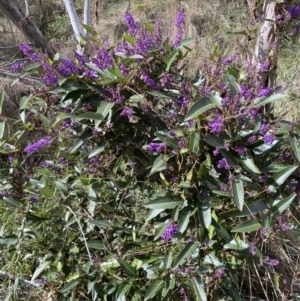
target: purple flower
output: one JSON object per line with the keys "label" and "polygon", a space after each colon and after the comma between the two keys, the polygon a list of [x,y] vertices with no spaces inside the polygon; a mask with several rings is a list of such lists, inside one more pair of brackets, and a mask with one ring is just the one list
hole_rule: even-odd
{"label": "purple flower", "polygon": [[186,143],[185,138],[184,137],[180,138],[180,139],[178,143],[178,147],[181,149],[185,147]]}
{"label": "purple flower", "polygon": [[157,90],[158,89],[158,85],[156,84],[155,80],[150,77],[147,72],[144,71],[143,74],[143,80],[148,87],[154,90]]}
{"label": "purple flower", "polygon": [[35,143],[31,145],[28,145],[24,150],[28,155],[33,154],[31,153],[37,152],[42,148],[46,147],[51,145],[51,141],[52,137],[50,136],[46,136],[46,137],[41,139]]}
{"label": "purple flower", "polygon": [[274,135],[270,134],[266,134],[264,137],[264,143],[268,145],[272,145],[275,140],[276,139]]}
{"label": "purple flower", "polygon": [[283,225],[279,225],[281,226],[279,227],[281,231],[283,231],[284,232],[289,230],[290,228],[291,227],[287,224],[281,224]]}
{"label": "purple flower", "polygon": [[220,153],[220,150],[221,149],[217,148],[213,151],[213,155],[216,156]]}
{"label": "purple flower", "polygon": [[275,259],[271,259],[267,258],[266,261],[271,267],[273,267],[279,264],[279,261]]}
{"label": "purple flower", "polygon": [[248,143],[252,143],[255,142],[256,138],[256,136],[250,136],[247,140]]}
{"label": "purple flower", "polygon": [[227,189],[227,185],[221,184],[220,187],[221,191],[226,192],[228,188]]}
{"label": "purple flower", "polygon": [[262,226],[259,230],[259,232],[260,236],[264,237],[267,232],[267,229],[263,227]]}
{"label": "purple flower", "polygon": [[98,79],[99,77],[96,71],[88,69],[88,70],[85,71],[85,76],[91,80],[94,81]]}
{"label": "purple flower", "polygon": [[178,224],[171,224],[173,225],[168,225],[165,230],[164,234],[161,235],[161,238],[165,243],[169,241],[173,238],[176,233],[178,229]]}
{"label": "purple flower", "polygon": [[300,6],[296,6],[294,7],[290,6],[286,6],[287,11],[288,9],[287,20],[288,20],[292,18],[297,18],[299,16],[300,12]]}
{"label": "purple flower", "polygon": [[102,161],[102,157],[100,156],[96,156],[92,158],[91,157],[90,164],[93,165],[97,165]]}
{"label": "purple flower", "polygon": [[132,15],[129,11],[128,9],[127,9],[124,15],[124,20],[127,25],[129,29],[129,32],[131,35],[135,33],[137,29],[137,25]]}
{"label": "purple flower", "polygon": [[270,125],[266,124],[262,124],[259,129],[259,133],[262,135],[266,134],[269,130],[270,129]]}
{"label": "purple flower", "polygon": [[222,168],[226,168],[224,169],[228,170],[232,167],[227,163],[227,161],[224,157],[223,159],[219,160],[217,167],[221,169]]}
{"label": "purple flower", "polygon": [[42,79],[44,84],[47,86],[56,86],[58,83],[58,77],[53,73],[47,73],[49,74],[45,74]]}
{"label": "purple flower", "polygon": [[107,68],[112,68],[114,63],[111,53],[108,50],[104,49],[100,49],[98,52],[96,57],[92,59],[92,62],[95,63],[96,66],[102,70],[104,70]]}
{"label": "purple flower", "polygon": [[68,163],[68,161],[64,158],[62,157],[58,159],[58,163],[63,165]]}
{"label": "purple flower", "polygon": [[41,58],[39,54],[35,53],[30,53],[32,54],[29,54],[28,58],[29,56],[29,58],[32,62],[36,62],[40,60]]}
{"label": "purple flower", "polygon": [[70,76],[71,74],[76,73],[78,72],[78,68],[68,59],[66,58],[62,58],[64,59],[61,59],[56,69],[62,75],[66,77]]}
{"label": "purple flower", "polygon": [[215,119],[214,122],[208,122],[208,125],[211,131],[211,133],[215,134],[219,134],[223,129],[224,125],[224,121],[222,117],[220,116],[215,116],[214,119]]}
{"label": "purple flower", "polygon": [[36,203],[38,201],[38,197],[36,196],[31,197],[29,200],[31,203]]}
{"label": "purple flower", "polygon": [[250,245],[249,249],[249,253],[253,255],[254,256],[255,255],[257,250],[256,247],[256,242],[252,242]]}
{"label": "purple flower", "polygon": [[236,55],[232,55],[228,57],[223,60],[223,64],[226,65],[230,64],[231,63],[236,59]]}
{"label": "purple flower", "polygon": [[177,48],[179,47],[183,37],[183,30],[179,29],[176,33],[175,39],[174,42],[174,47]]}
{"label": "purple flower", "polygon": [[265,97],[269,96],[272,92],[272,89],[267,87],[265,88],[263,88],[259,91],[258,96],[259,97]]}
{"label": "purple flower", "polygon": [[241,155],[245,154],[247,152],[247,148],[242,146],[236,146],[235,149],[236,152]]}
{"label": "purple flower", "polygon": [[161,143],[151,142],[148,146],[149,151],[154,152],[160,153],[164,151],[166,148],[166,147],[165,143]]}
{"label": "purple flower", "polygon": [[185,13],[184,8],[181,8],[177,14],[175,22],[175,26],[177,27],[181,27],[182,23],[183,24],[185,20]]}
{"label": "purple flower", "polygon": [[259,64],[259,71],[261,72],[268,71],[270,67],[270,62],[266,61],[266,62]]}
{"label": "purple flower", "polygon": [[130,119],[133,114],[133,110],[130,108],[124,108],[120,114],[120,116],[127,116],[128,119]]}
{"label": "purple flower", "polygon": [[216,278],[220,278],[226,276],[227,276],[227,274],[225,268],[219,268],[215,270],[213,277]]}
{"label": "purple flower", "polygon": [[15,72],[19,70],[25,66],[28,62],[29,61],[24,61],[20,62],[17,62],[11,65],[10,70],[13,72]]}
{"label": "purple flower", "polygon": [[161,153],[164,151],[165,151],[166,147],[166,144],[165,143],[161,143],[157,146],[156,151],[156,152]]}
{"label": "purple flower", "polygon": [[32,51],[32,47],[27,44],[23,43],[21,43],[18,45],[20,50],[22,51],[24,55],[28,56]]}

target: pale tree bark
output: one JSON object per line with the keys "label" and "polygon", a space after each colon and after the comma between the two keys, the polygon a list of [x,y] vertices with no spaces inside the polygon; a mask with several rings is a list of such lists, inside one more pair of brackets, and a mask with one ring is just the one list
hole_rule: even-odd
{"label": "pale tree bark", "polygon": [[[276,33],[276,0],[265,0],[263,6],[263,15],[258,34],[255,50],[254,61],[257,65],[258,69],[264,64],[269,63],[270,65],[268,72],[261,76],[261,82],[264,87],[275,88],[277,63],[278,59],[279,43],[278,37]],[[266,106],[265,114],[267,115],[271,113],[272,108],[270,104]]]}
{"label": "pale tree bark", "polygon": [[[91,4],[91,0],[85,0],[84,11],[84,24],[90,26],[91,24],[90,20],[91,16],[90,10]],[[84,29],[84,34],[85,36],[89,36],[89,32],[85,30]]]}
{"label": "pale tree bark", "polygon": [[33,45],[33,46],[39,49],[48,54],[50,58],[53,58],[55,51],[50,45],[38,28],[30,19],[29,17],[24,15],[20,8],[17,6],[13,0],[0,0],[0,10],[2,10],[9,20],[13,22],[15,26],[17,26],[24,34]]}
{"label": "pale tree bark", "polygon": [[79,21],[79,19],[76,12],[74,4],[72,0],[64,0],[65,7],[67,12],[70,19],[71,24],[76,38],[78,43],[78,51],[79,53],[83,53],[84,52],[84,48],[82,44],[81,46],[81,38],[84,34],[83,28],[82,27]]}

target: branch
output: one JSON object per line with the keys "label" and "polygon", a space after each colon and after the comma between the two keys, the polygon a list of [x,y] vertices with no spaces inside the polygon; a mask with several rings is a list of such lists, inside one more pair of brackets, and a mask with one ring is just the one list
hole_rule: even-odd
{"label": "branch", "polygon": [[29,8],[28,1],[26,0],[24,0],[26,9],[26,16],[29,16]]}

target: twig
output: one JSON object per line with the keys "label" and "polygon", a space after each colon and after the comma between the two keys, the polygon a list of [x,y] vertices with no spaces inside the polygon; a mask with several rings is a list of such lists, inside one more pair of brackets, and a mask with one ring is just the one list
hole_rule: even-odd
{"label": "twig", "polygon": [[[9,273],[4,271],[0,270],[0,278],[4,278],[8,279],[13,280],[15,279],[15,275]],[[40,287],[41,284],[37,283],[35,283],[31,281],[21,278],[19,278],[19,281],[22,283],[36,287]]]}
{"label": "twig", "polygon": [[26,9],[26,16],[29,16],[29,8],[28,1],[26,0],[24,0]]}

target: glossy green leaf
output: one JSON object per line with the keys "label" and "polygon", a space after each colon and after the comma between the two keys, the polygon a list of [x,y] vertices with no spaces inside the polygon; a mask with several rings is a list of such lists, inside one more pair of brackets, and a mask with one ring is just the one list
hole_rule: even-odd
{"label": "glossy green leaf", "polygon": [[122,283],[118,288],[116,295],[116,301],[123,301],[125,300],[125,296],[127,292],[128,292],[132,285],[132,282],[126,281]]}
{"label": "glossy green leaf", "polygon": [[224,212],[221,213],[220,216],[227,215],[225,216],[239,217],[243,217],[258,213],[259,212],[261,212],[267,208],[268,206],[265,199],[260,199],[258,200],[254,200],[248,203],[247,202],[247,206],[244,206],[243,210],[241,211],[238,209],[237,208]]}
{"label": "glossy green leaf", "polygon": [[237,207],[241,212],[243,210],[244,200],[244,189],[243,182],[240,180],[236,178],[235,177],[232,181],[232,187],[234,200]]}
{"label": "glossy green leaf", "polygon": [[195,300],[200,301],[207,301],[207,297],[205,288],[205,284],[199,275],[195,275],[192,280],[192,285],[191,287],[195,296]]}
{"label": "glossy green leaf", "polygon": [[166,64],[166,71],[170,71],[169,70],[172,64],[175,60],[179,52],[179,49],[178,48],[176,49],[167,57]]}
{"label": "glossy green leaf", "polygon": [[106,117],[113,107],[114,105],[114,103],[112,103],[102,100],[100,103],[99,107],[97,109],[97,113],[102,114],[100,115],[104,118],[102,119],[106,118]]}
{"label": "glossy green leaf", "polygon": [[1,237],[0,238],[0,244],[7,245],[9,245],[17,243],[17,236],[13,235],[9,235],[11,236]]}
{"label": "glossy green leaf", "polygon": [[171,252],[167,252],[167,253],[164,258],[164,267],[165,269],[169,269],[171,267],[173,259],[173,253]]}
{"label": "glossy green leaf", "polygon": [[8,205],[18,209],[22,208],[23,204],[23,202],[17,198],[13,197],[3,197],[3,199],[4,203]]}
{"label": "glossy green leaf", "polygon": [[44,261],[35,271],[31,279],[31,281],[34,281],[45,269],[49,267],[52,262],[53,261]]}
{"label": "glossy green leaf", "polygon": [[215,229],[219,237],[223,238],[226,242],[229,242],[231,238],[229,234],[225,228],[217,221],[216,222],[215,218],[212,218],[212,220],[211,224]]}
{"label": "glossy green leaf", "polygon": [[212,108],[216,107],[216,104],[210,99],[205,97],[198,100],[192,105],[187,114],[185,118],[185,121],[187,121],[197,117]]}
{"label": "glossy green leaf", "polygon": [[178,232],[182,233],[181,234],[185,232],[188,226],[190,218],[191,212],[185,208],[184,208],[181,213],[180,219],[178,225]]}
{"label": "glossy green leaf", "polygon": [[295,155],[298,161],[300,161],[300,139],[297,137],[299,136],[292,133],[290,133],[289,136],[289,140]]}
{"label": "glossy green leaf", "polygon": [[281,186],[288,178],[299,166],[300,165],[295,165],[297,166],[290,166],[276,173],[272,178],[272,180],[275,182],[267,188],[270,189],[268,190],[275,191],[277,187]]}
{"label": "glossy green leaf", "polygon": [[247,156],[248,157],[241,157],[241,162],[243,166],[247,171],[252,172],[256,174],[260,174],[261,172],[255,164],[252,158]]}
{"label": "glossy green leaf", "polygon": [[107,152],[109,149],[109,143],[107,141],[103,141],[100,145],[91,151],[88,157],[89,158],[91,158],[103,152]]}
{"label": "glossy green leaf", "polygon": [[125,261],[123,260],[118,259],[118,262],[126,274],[130,277],[136,277],[137,273],[136,269]]}
{"label": "glossy green leaf", "polygon": [[285,198],[275,205],[270,209],[269,213],[274,217],[283,213],[291,204],[295,198],[296,197],[296,193]]}
{"label": "glossy green leaf", "polygon": [[192,132],[189,137],[189,144],[188,146],[190,151],[193,153],[197,155],[199,154],[200,146],[200,134],[196,132]]}
{"label": "glossy green leaf", "polygon": [[5,121],[1,121],[0,124],[0,139],[2,139],[4,135],[5,131],[5,127],[6,123]]}
{"label": "glossy green leaf", "polygon": [[62,293],[66,293],[71,290],[75,288],[78,285],[79,281],[74,279],[74,280],[71,281],[64,286],[61,290]]}
{"label": "glossy green leaf", "polygon": [[204,137],[204,141],[208,144],[217,148],[221,148],[224,147],[225,142],[222,138],[212,135],[208,135]]}
{"label": "glossy green leaf", "polygon": [[231,97],[233,97],[238,94],[240,89],[238,84],[235,78],[235,77],[230,74],[226,74],[224,78],[224,81],[229,83],[230,85]]}
{"label": "glossy green leaf", "polygon": [[236,232],[240,233],[249,232],[257,231],[260,227],[261,229],[261,224],[259,223],[257,219],[250,219],[252,220],[248,220],[239,224],[232,229],[231,232]]}
{"label": "glossy green leaf", "polygon": [[200,243],[196,241],[197,242],[191,242],[187,243],[183,250],[181,251],[176,260],[174,264],[172,269],[174,270],[179,266],[183,264],[186,260],[192,256],[192,255],[200,245]]}
{"label": "glossy green leaf", "polygon": [[106,246],[104,242],[100,240],[90,240],[88,241],[87,242],[87,246],[92,249],[105,250],[106,248]]}
{"label": "glossy green leaf", "polygon": [[76,152],[87,140],[93,136],[92,132],[93,131],[89,130],[85,132],[76,140],[76,141],[74,145],[73,145],[69,151],[71,154]]}
{"label": "glossy green leaf", "polygon": [[148,289],[145,295],[145,299],[143,300],[149,300],[156,296],[157,292],[163,287],[164,283],[164,281],[160,279],[155,279],[157,280],[152,281],[149,288]]}
{"label": "glossy green leaf", "polygon": [[155,33],[155,29],[154,28],[150,23],[146,22],[144,23],[146,27],[152,35],[153,34]]}
{"label": "glossy green leaf", "polygon": [[156,132],[158,133],[155,133],[157,137],[159,137],[160,138],[162,142],[167,143],[165,144],[174,150],[178,150],[178,141],[176,139],[165,134],[160,132]]}
{"label": "glossy green leaf", "polygon": [[201,222],[207,230],[209,228],[211,224],[212,219],[211,210],[211,206],[209,202],[199,202],[198,205],[198,215]]}
{"label": "glossy green leaf", "polygon": [[287,95],[281,94],[274,94],[270,96],[265,98],[265,97],[258,98],[254,100],[254,108],[266,105],[266,104],[271,103],[273,102],[287,97]]}
{"label": "glossy green leaf", "polygon": [[159,155],[155,160],[151,169],[150,174],[154,174],[155,173],[166,169],[166,162],[163,156],[164,155]]}
{"label": "glossy green leaf", "polygon": [[91,220],[90,223],[99,227],[102,228],[106,229],[107,228],[111,225],[110,224],[107,220],[103,220],[95,219],[93,220]]}
{"label": "glossy green leaf", "polygon": [[165,210],[166,209],[151,209],[151,211],[150,209],[145,217],[145,222],[147,222],[155,217]]}
{"label": "glossy green leaf", "polygon": [[181,41],[179,45],[179,47],[185,46],[186,45],[190,43],[195,41],[195,38],[188,38],[181,40]]}
{"label": "glossy green leaf", "polygon": [[123,37],[122,35],[123,39],[131,44],[135,44],[136,43],[136,39],[134,37],[127,35],[123,35]]}
{"label": "glossy green leaf", "polygon": [[143,205],[145,207],[151,209],[172,209],[182,204],[182,200],[177,196],[173,195],[175,196],[168,196],[160,197]]}

